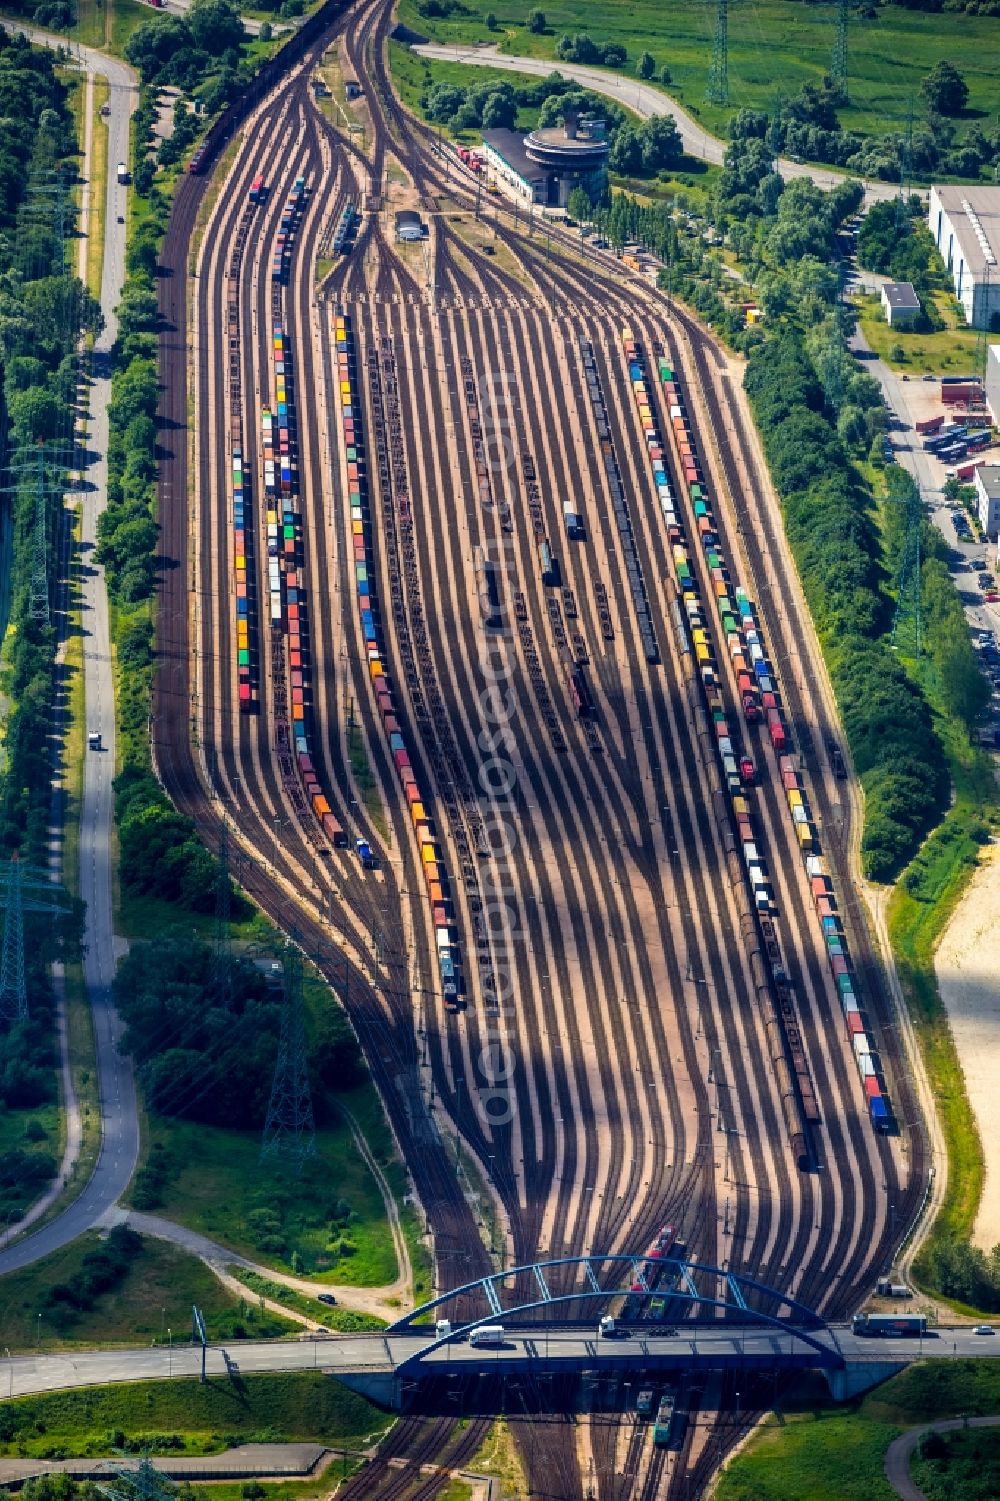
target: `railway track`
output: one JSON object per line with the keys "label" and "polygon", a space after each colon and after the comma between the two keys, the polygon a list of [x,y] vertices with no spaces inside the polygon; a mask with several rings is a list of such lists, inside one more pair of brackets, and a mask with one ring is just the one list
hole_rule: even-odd
{"label": "railway track", "polygon": [[[668,351],[692,395],[692,429],[707,466],[732,567],[788,584],[787,562],[764,563],[751,446],[737,411],[731,429],[715,379],[712,341],[647,287],[580,258],[570,240],[495,218],[495,258],[475,254],[476,191],[394,99],[384,60],[391,8],[377,0],[327,20],[296,65],[259,92],[190,266],[187,253],[207,182],[193,176],[178,190],[161,289],[164,458],[160,473],[162,590],[153,733],[157,769],[170,795],[216,849],[223,822],[247,857],[240,878],[248,893],[311,954],[342,1000],[358,1034],[435,1239],[437,1285],[451,1286],[493,1266],[454,1166],[475,1172],[500,1216],[500,1240],[514,1260],[643,1245],[670,1218],[697,1259],[740,1267],[834,1313],[845,1312],[919,1191],[919,1137],[908,1160],[872,1135],[839,1025],[784,804],[761,745],[752,746],[764,773],[754,810],[781,891],[781,931],[824,1118],[812,1144],[824,1172],[802,1174],[789,1149],[741,922],[747,894],[728,864],[689,672],[670,623],[670,554],[622,351],[621,328],[634,325],[643,348]],[[377,872],[328,844],[280,749],[288,658],[267,617],[261,410],[275,399],[270,342],[277,321],[287,337],[290,453],[308,743],[317,781],[344,830],[381,853]],[[575,1499],[592,1471],[602,1499],[684,1493],[706,1481],[736,1434],[703,1411],[703,1436],[672,1465],[613,1417],[539,1427],[526,1407],[511,1423],[535,1488]],[[434,910],[371,674],[366,624],[356,605],[349,460],[339,413],[337,318],[351,327],[371,610],[402,736],[447,870],[468,1009],[452,1015],[443,1006]],[[344,1495],[432,1496],[443,1482],[419,1464],[468,1462],[486,1428],[443,1418],[398,1423],[377,1463],[353,1480]],[[381,212],[364,212],[355,244],[316,288],[312,266],[345,202],[384,208],[390,170],[429,216],[430,245],[411,256],[390,243]],[[255,546],[246,550],[257,712],[238,706],[229,452],[239,432]],[[363,152],[336,132],[310,99],[309,72],[332,42],[365,84],[372,127]],[[306,183],[305,204],[278,283],[271,278],[283,205],[296,178]],[[776,655],[788,659],[798,629],[765,592],[758,604]],[[835,823],[835,791],[807,739],[802,747],[825,828]],[[782,676],[792,726],[826,725],[791,673]],[[194,359],[195,463],[187,462],[188,339]],[[878,970],[860,923],[850,941],[873,988]],[[268,183],[264,204],[248,216],[247,192],[256,177]],[[612,1461],[622,1444],[632,1489],[625,1493]],[[833,848],[842,890],[849,827]],[[582,517],[582,538],[567,535],[564,508]],[[739,710],[726,683],[722,695],[734,726]]]}

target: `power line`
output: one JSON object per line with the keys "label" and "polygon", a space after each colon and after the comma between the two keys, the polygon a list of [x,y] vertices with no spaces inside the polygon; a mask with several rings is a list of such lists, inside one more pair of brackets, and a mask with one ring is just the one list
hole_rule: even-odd
{"label": "power line", "polygon": [[[67,910],[60,901],[61,891],[50,880],[32,867],[25,867],[15,852],[11,858],[1,899],[5,911],[2,950],[0,957],[0,1022],[10,1023],[24,1020],[28,1014],[28,1002],[24,946],[23,915],[25,911],[60,914]],[[42,890],[52,893],[55,900],[42,900]]]}
{"label": "power line", "polygon": [[282,1157],[300,1169],[304,1161],[316,1155],[315,1126],[309,1080],[303,1009],[302,964],[301,953],[292,942],[285,949],[284,971],[285,985],[278,1052],[262,1142],[261,1157]]}
{"label": "power line", "polygon": [[705,96],[706,102],[719,106],[729,106],[728,67],[728,0],[717,0],[715,31],[712,53]]}
{"label": "power line", "polygon": [[836,98],[839,103],[846,104],[848,100],[848,36],[849,0],[838,0],[838,8],[835,40],[831,72],[831,81]]}

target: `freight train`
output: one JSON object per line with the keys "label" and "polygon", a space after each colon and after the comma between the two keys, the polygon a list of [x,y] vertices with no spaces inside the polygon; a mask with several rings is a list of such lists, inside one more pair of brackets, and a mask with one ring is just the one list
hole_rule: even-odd
{"label": "freight train", "polygon": [[[819,852],[818,837],[781,704],[776,678],[767,656],[762,631],[745,588],[732,586],[719,540],[679,382],[666,358],[659,358],[658,373],[670,420],[670,436],[708,567],[737,695],[748,723],[763,715],[777,762],[796,841],[806,863],[829,964],[840,999],[872,1126],[883,1133],[895,1125],[885,1089],[881,1064],[870,1030],[860,1011],[846,943],[828,870]],[[820,1117],[803,1050],[791,994],[769,917],[763,931],[806,1122]],[[656,484],[670,540],[678,583],[691,622],[699,608],[684,589],[690,571],[680,571],[689,560],[672,494],[662,466],[652,459]],[[739,838],[758,913],[766,914],[767,881],[752,834],[746,799],[737,794],[732,797]],[[623,340],[629,373],[649,438],[645,416],[653,411],[645,389],[642,359],[631,329],[624,329]],[[737,793],[724,746],[727,728],[711,677],[705,676],[711,660],[703,659],[700,665],[718,735],[727,787]]]}
{"label": "freight train", "polygon": [[[349,316],[340,308],[335,311],[334,342],[350,516],[356,597],[373,694],[417,840],[435,936],[436,959],[445,1011],[453,1014],[466,1008],[459,946],[455,932],[452,905],[443,849],[434,831],[401,728],[393,692],[385,667],[380,625],[374,599],[374,571],[369,565],[371,543],[366,471],[362,459],[364,445],[353,330]],[[376,451],[384,447],[385,433],[378,430],[379,415],[376,411]]]}

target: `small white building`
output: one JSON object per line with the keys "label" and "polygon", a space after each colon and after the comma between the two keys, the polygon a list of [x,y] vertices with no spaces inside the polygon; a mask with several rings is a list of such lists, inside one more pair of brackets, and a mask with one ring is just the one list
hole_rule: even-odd
{"label": "small white building", "polygon": [[994,314],[1000,315],[1000,186],[947,185],[931,187],[929,199],[928,226],[953,282],[956,297],[963,308],[967,323],[974,327],[988,329]]}
{"label": "small white building", "polygon": [[888,282],[882,285],[881,300],[887,323],[892,327],[911,326],[921,310],[921,305],[913,286],[908,282]]}
{"label": "small white building", "polygon": [[977,466],[974,477],[977,494],[978,514],[981,526],[988,539],[997,540],[1000,535],[1000,464],[984,464]]}

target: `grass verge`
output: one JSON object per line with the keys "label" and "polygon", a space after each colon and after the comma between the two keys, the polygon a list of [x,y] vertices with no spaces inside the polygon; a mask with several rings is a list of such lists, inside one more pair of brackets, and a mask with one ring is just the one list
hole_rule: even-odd
{"label": "grass verge", "polygon": [[884,1457],[890,1441],[907,1427],[950,1416],[988,1414],[1000,1411],[1000,1370],[997,1362],[968,1360],[959,1362],[927,1361],[912,1366],[858,1401],[837,1406],[828,1400],[785,1400],[722,1473],[715,1492],[716,1501],[843,1501],[891,1501],[895,1494],[884,1477]]}
{"label": "grass verge", "polygon": [[[933,295],[934,306],[947,327],[933,333],[923,333],[908,329],[892,328],[886,323],[878,297],[866,295],[853,299],[859,311],[860,327],[873,351],[894,371],[907,373],[914,377],[925,374],[964,373],[974,368],[978,336],[976,330],[968,328],[953,296],[938,290]],[[904,359],[890,358],[890,352],[896,345],[904,351]]]}
{"label": "grass verge", "polygon": [[499,1481],[499,1494],[503,1497],[522,1497],[528,1495],[527,1479],[508,1425],[504,1418],[498,1418],[491,1427],[484,1443],[468,1465],[469,1471],[490,1476]]}
{"label": "grass verge", "polygon": [[[331,1122],[317,1132],[317,1155],[296,1178],[279,1164],[261,1163],[259,1135],[220,1129],[180,1120],[150,1117],[146,1136],[149,1146],[132,1189],[132,1199],[267,1266],[357,1287],[380,1287],[396,1280],[398,1269],[380,1190],[357,1150],[346,1123]],[[384,1124],[379,1138],[367,1138],[395,1192],[401,1187],[392,1170],[391,1142]],[[345,1096],[345,1104],[357,1115],[369,1090],[362,1089]],[[151,1170],[155,1176],[155,1199],[149,1196]]]}
{"label": "grass verge", "polygon": [[108,165],[109,135],[108,126],[100,112],[109,99],[109,84],[105,78],[94,77],[94,118],[92,134],[92,151],[90,177],[90,196],[91,210],[88,231],[86,285],[93,295],[99,299],[101,289],[105,236],[105,213]]}
{"label": "grass verge", "polygon": [[383,839],[391,842],[389,825],[375,778],[371,770],[364,746],[352,725],[348,732],[349,761],[354,779],[366,811]]}
{"label": "grass verge", "polygon": [[[34,1455],[50,1448],[80,1458],[108,1452],[111,1447],[122,1447],[119,1438],[170,1437],[170,1452],[201,1454],[219,1452],[234,1442],[307,1440],[354,1448],[365,1447],[388,1427],[393,1419],[320,1372],[277,1375],[265,1373],[242,1375],[238,1387],[223,1378],[212,1379],[203,1387],[194,1379],[115,1385],[17,1399],[3,1405],[4,1445],[14,1445],[15,1451]],[[153,1451],[166,1446],[152,1442]]]}
{"label": "grass verge", "polygon": [[111,1347],[166,1342],[169,1329],[178,1343],[189,1338],[192,1303],[202,1308],[210,1340],[278,1337],[298,1327],[274,1313],[260,1310],[256,1298],[240,1298],[227,1291],[204,1264],[178,1247],[144,1236],[142,1248],[114,1287],[76,1308],[66,1301],[50,1301],[50,1289],[65,1285],[75,1288],[85,1255],[100,1244],[97,1233],[91,1233],[25,1269],[8,1274],[0,1282],[0,1320],[4,1344],[13,1351]]}

